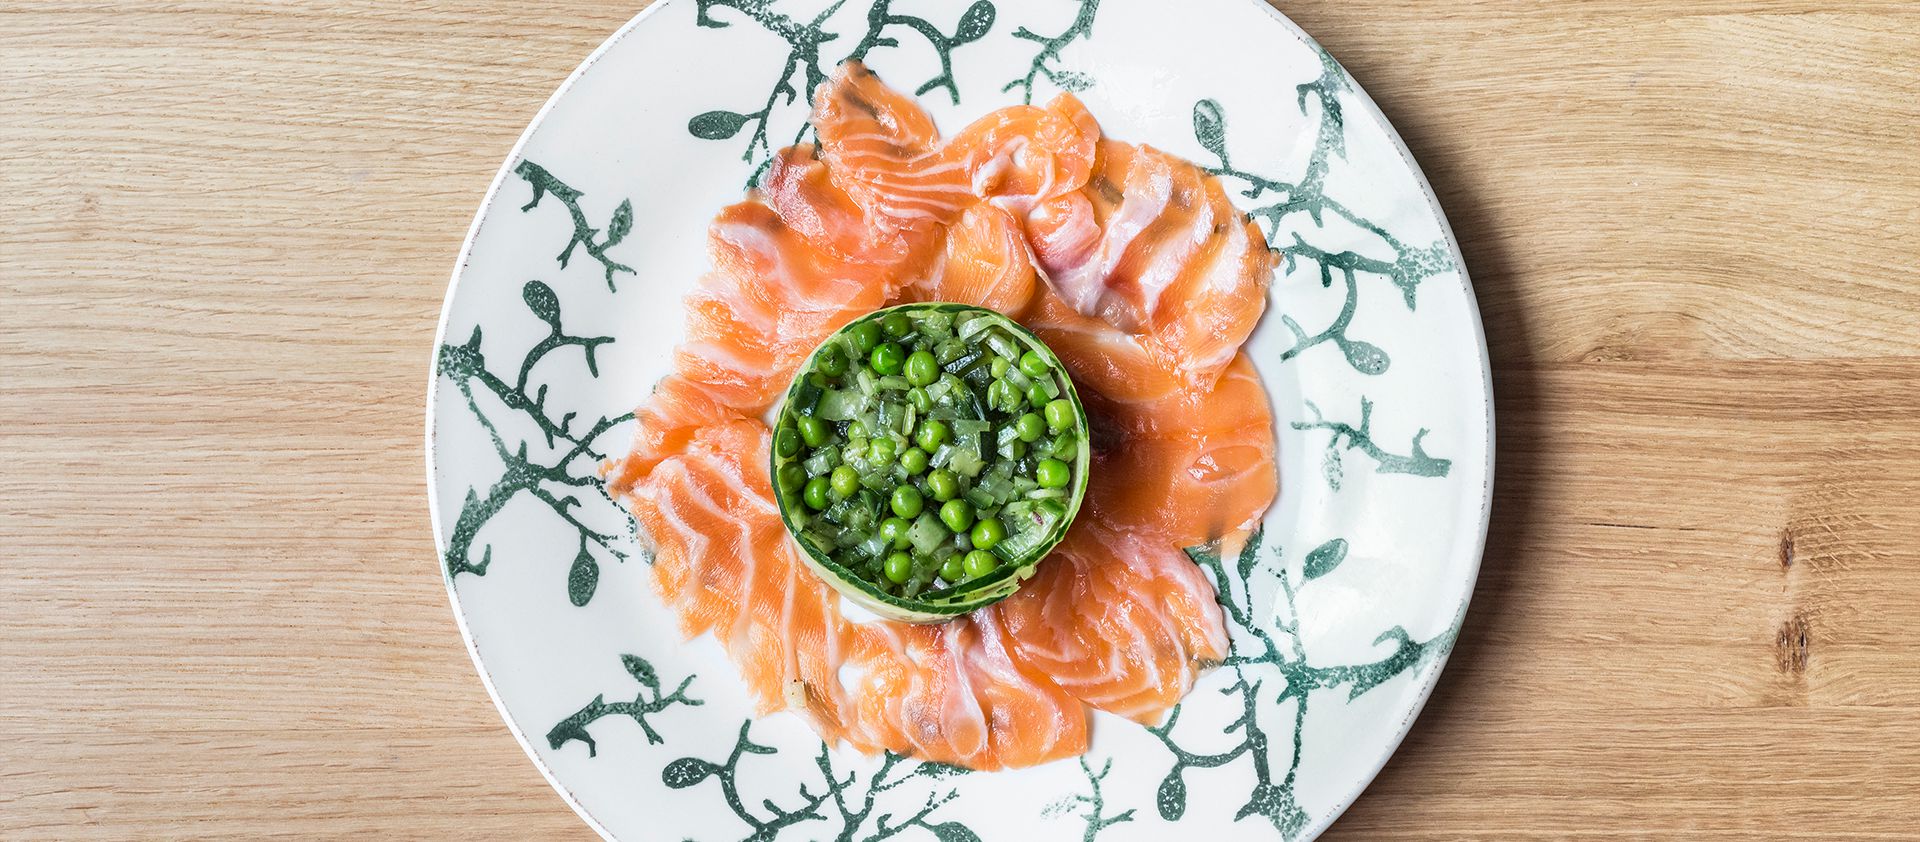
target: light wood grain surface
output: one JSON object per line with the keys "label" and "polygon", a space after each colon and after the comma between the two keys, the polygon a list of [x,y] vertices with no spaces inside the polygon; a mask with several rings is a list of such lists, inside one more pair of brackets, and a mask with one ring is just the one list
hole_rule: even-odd
{"label": "light wood grain surface", "polygon": [[[1348,2],[1282,3],[1362,80],[1425,166],[1460,237],[1483,307],[1495,369],[1499,432],[1495,519],[1475,603],[1453,660],[1409,741],[1331,835],[1338,838],[1913,838],[1920,830],[1920,16],[1908,2]],[[114,3],[0,2],[0,837],[589,837],[503,728],[467,661],[437,573],[424,502],[421,418],[435,318],[456,248],[499,160],[559,80],[641,4],[375,1]]]}

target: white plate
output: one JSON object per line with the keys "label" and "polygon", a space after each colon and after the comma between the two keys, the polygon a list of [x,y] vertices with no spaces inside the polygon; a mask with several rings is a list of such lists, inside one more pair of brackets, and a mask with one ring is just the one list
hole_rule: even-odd
{"label": "white plate", "polygon": [[[595,829],[617,839],[1026,839],[1311,838],[1365,788],[1406,732],[1442,667],[1472,590],[1487,523],[1491,470],[1491,388],[1477,310],[1449,229],[1418,169],[1378,110],[1330,57],[1289,22],[1255,0],[1036,0],[1022,3],[847,0],[833,9],[803,0],[666,0],[647,9],[596,51],[557,92],[510,155],[472,227],[446,302],[428,414],[430,505],[454,610],[484,682],[537,766]],[[793,141],[805,118],[807,84],[864,44],[866,61],[893,84],[913,89],[948,131],[993,108],[1074,88],[1113,137],[1155,145],[1218,170],[1288,259],[1273,283],[1271,310],[1249,347],[1274,400],[1283,486],[1249,567],[1225,560],[1236,654],[1270,658],[1210,673],[1162,734],[1101,714],[1085,759],[987,775],[830,751],[790,714],[755,720],[736,672],[710,639],[679,643],[622,511],[600,493],[593,466],[629,442],[628,414],[663,373],[681,330],[680,300],[705,269],[704,228],[775,148]]]}

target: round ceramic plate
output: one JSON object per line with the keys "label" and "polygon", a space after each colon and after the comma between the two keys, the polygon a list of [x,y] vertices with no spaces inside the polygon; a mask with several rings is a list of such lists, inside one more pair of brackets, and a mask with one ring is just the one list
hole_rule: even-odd
{"label": "round ceramic plate", "polygon": [[[548,103],[505,163],[472,227],[445,305],[428,414],[429,486],[441,567],[476,666],[511,728],[555,788],[602,835],[626,840],[825,839],[1301,839],[1322,831],[1360,793],[1401,740],[1442,668],[1472,590],[1486,528],[1491,464],[1491,389],[1477,310],[1448,227],[1420,173],[1382,116],[1339,65],[1298,29],[1258,0],[955,0],[668,0],[654,4],[594,53]],[[1165,725],[1151,729],[1100,714],[1086,756],[1013,772],[982,773],[826,748],[796,716],[754,717],[738,674],[710,638],[683,642],[649,586],[649,564],[624,513],[601,493],[595,467],[630,441],[631,412],[663,373],[682,331],[680,302],[706,268],[704,230],[716,210],[739,199],[772,150],[799,137],[813,86],[847,56],[861,56],[889,83],[916,93],[948,132],[995,107],[1076,91],[1112,136],[1170,150],[1217,172],[1283,256],[1266,317],[1249,347],[1274,401],[1282,486],[1261,534],[1244,553],[1189,552],[1219,581],[1234,648],[1230,664],[1207,675]]]}

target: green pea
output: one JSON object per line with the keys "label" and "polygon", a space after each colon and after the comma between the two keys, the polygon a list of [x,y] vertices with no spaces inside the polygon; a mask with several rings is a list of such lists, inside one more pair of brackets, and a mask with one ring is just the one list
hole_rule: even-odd
{"label": "green pea", "polygon": [[1069,483],[1071,476],[1071,471],[1068,465],[1060,460],[1049,458],[1040,461],[1036,468],[1036,479],[1040,486],[1046,488],[1063,488]]}
{"label": "green pea", "polygon": [[775,434],[773,443],[776,454],[784,458],[791,457],[797,454],[801,445],[800,435],[793,427],[783,427]]}
{"label": "green pea", "polygon": [[829,503],[830,484],[826,477],[815,477],[806,484],[802,499],[808,507],[817,510],[825,509]]}
{"label": "green pea", "polygon": [[1065,398],[1060,398],[1047,403],[1044,410],[1045,419],[1049,429],[1055,432],[1059,432],[1070,429],[1075,425],[1076,417],[1071,401]]}
{"label": "green pea", "polygon": [[967,553],[963,560],[962,566],[966,575],[971,578],[977,578],[990,574],[998,567],[999,561],[993,554],[982,550],[975,550]]}
{"label": "green pea", "polygon": [[835,499],[844,499],[855,493],[860,487],[859,476],[850,466],[842,465],[833,469],[830,475],[831,488]]}
{"label": "green pea", "polygon": [[852,327],[848,332],[856,348],[861,354],[869,353],[879,344],[881,332],[881,326],[872,321],[866,321]]}
{"label": "green pea", "polygon": [[817,371],[806,373],[806,380],[815,387],[823,389],[828,388],[832,385],[832,381],[824,375]]}
{"label": "green pea", "polygon": [[886,558],[883,565],[883,572],[887,579],[896,584],[904,584],[911,578],[913,565],[911,557],[906,552],[895,552]]}
{"label": "green pea", "polygon": [[811,447],[820,447],[828,442],[830,434],[826,424],[817,418],[810,416],[803,416],[798,419],[797,425],[800,435],[807,445]]}
{"label": "green pea", "polygon": [[804,470],[799,463],[789,463],[780,467],[777,477],[778,485],[783,492],[791,493],[802,488],[808,481]]}
{"label": "green pea", "polygon": [[909,383],[915,386],[924,386],[930,384],[936,380],[940,372],[937,364],[932,354],[924,350],[913,352],[907,359],[904,366],[905,376]]}
{"label": "green pea", "polygon": [[893,461],[896,454],[896,444],[891,438],[878,438],[871,442],[868,453],[870,462],[880,464]]}
{"label": "green pea", "polygon": [[845,374],[847,370],[847,361],[836,349],[829,347],[820,353],[816,362],[816,367],[819,373],[831,378],[837,378]]}
{"label": "green pea", "polygon": [[1047,376],[1051,370],[1050,364],[1036,351],[1029,350],[1021,356],[1019,364],[1021,371],[1031,378],[1038,378]]}
{"label": "green pea", "polygon": [[918,516],[924,508],[924,501],[920,492],[915,488],[909,485],[903,485],[896,488],[891,495],[890,506],[894,513],[903,518],[913,518]]}
{"label": "green pea", "polygon": [[960,582],[964,575],[962,556],[957,554],[948,557],[940,569],[940,577],[950,583]]}
{"label": "green pea", "polygon": [[1043,407],[1050,399],[1046,391],[1040,384],[1036,382],[1027,389],[1026,396],[1029,404],[1036,408]]}
{"label": "green pea", "polygon": [[917,475],[926,470],[928,464],[929,454],[925,451],[916,446],[907,448],[899,457],[899,462],[908,475]]}
{"label": "green pea", "polygon": [[889,342],[878,346],[871,352],[870,363],[874,371],[882,375],[898,375],[901,371],[907,354],[899,344]]}
{"label": "green pea", "polygon": [[932,401],[925,389],[915,387],[907,392],[907,401],[920,413],[925,413],[930,411],[932,407]]}
{"label": "green pea", "polygon": [[1028,446],[1026,442],[1017,438],[1008,443],[1008,452],[1011,458],[1015,460],[1019,460],[1025,458],[1027,454]]}
{"label": "green pea", "polygon": [[1020,441],[1031,443],[1038,440],[1045,432],[1045,424],[1040,415],[1030,412],[1019,417],[1014,424],[1014,429]]}
{"label": "green pea", "polygon": [[905,336],[912,332],[912,324],[904,314],[896,312],[888,315],[882,319],[881,326],[887,336],[897,339]]}
{"label": "green pea", "polygon": [[958,484],[957,479],[953,473],[945,469],[936,469],[928,477],[927,482],[928,490],[936,500],[943,502],[953,500],[958,496]]}
{"label": "green pea", "polygon": [[880,524],[879,535],[896,549],[904,548],[908,542],[908,532],[911,526],[910,522],[902,518],[896,517],[889,517]]}
{"label": "green pea", "polygon": [[1010,362],[1004,358],[996,357],[991,361],[990,368],[990,372],[993,378],[997,380],[1004,377],[1011,368]]}
{"label": "green pea", "polygon": [[868,435],[868,430],[863,422],[859,420],[854,420],[849,423],[847,430],[847,434],[850,439],[865,439]]}
{"label": "green pea", "polygon": [[989,386],[986,393],[988,406],[994,409],[1006,411],[1011,411],[1017,400],[1017,390],[1006,380],[995,380]]}
{"label": "green pea", "polygon": [[1077,457],[1078,449],[1078,438],[1069,430],[1056,436],[1051,445],[1051,454],[1056,458],[1064,460]]}
{"label": "green pea", "polygon": [[930,419],[915,432],[915,441],[921,449],[932,452],[948,439],[950,431],[945,423],[937,419]]}
{"label": "green pea", "polygon": [[940,508],[939,516],[942,522],[952,531],[956,533],[966,532],[973,525],[975,518],[973,507],[965,501],[957,499],[946,501]]}
{"label": "green pea", "polygon": [[976,550],[989,550],[1005,538],[1005,530],[1001,521],[997,518],[990,517],[979,520],[974,526],[969,536]]}

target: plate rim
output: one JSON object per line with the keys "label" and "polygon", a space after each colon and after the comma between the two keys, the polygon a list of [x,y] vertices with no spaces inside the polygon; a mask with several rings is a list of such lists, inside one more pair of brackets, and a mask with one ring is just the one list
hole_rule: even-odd
{"label": "plate rim", "polygon": [[[436,478],[436,411],[439,387],[438,352],[445,342],[449,320],[480,229],[531,138],[580,78],[637,28],[665,7],[684,5],[684,0],[654,0],[614,31],[569,73],[531,118],[514,143],[486,189],[464,237],[444,295],[428,360],[423,452],[429,520],[436,550],[432,560],[442,582],[465,648],[496,712],[544,780],[597,835],[611,842],[618,841],[545,762],[506,707],[492,675],[479,652],[452,577],[446,575],[437,552],[445,537]],[[1411,174],[1438,225],[1465,296],[1473,339],[1477,342],[1481,381],[1484,453],[1478,533],[1468,564],[1466,589],[1454,613],[1455,635],[1437,656],[1433,668],[1414,691],[1413,700],[1392,736],[1351,791],[1301,829],[1301,839],[1314,839],[1323,833],[1363,795],[1401,746],[1427,704],[1457,645],[1478,583],[1491,522],[1496,446],[1491,358],[1485,334],[1483,317],[1456,234],[1426,175],[1399,132],[1356,77],[1341,64],[1340,68],[1367,116],[1380,127]],[[1266,0],[1241,0],[1259,8],[1288,33],[1306,45],[1330,55],[1311,35]]]}
{"label": "plate rim", "polygon": [[[1479,580],[1490,527],[1497,446],[1490,348],[1487,344],[1483,317],[1464,257],[1450,221],[1422,167],[1412,154],[1397,128],[1344,64],[1339,65],[1366,114],[1379,126],[1414,179],[1438,226],[1459,277],[1460,290],[1465,295],[1473,338],[1477,342],[1482,384],[1485,452],[1479,511],[1479,530],[1468,565],[1466,588],[1454,617],[1455,634],[1440,653],[1433,668],[1416,691],[1414,699],[1392,737],[1371,764],[1371,768],[1349,793],[1303,829],[1302,840],[1318,837],[1347,811],[1370,787],[1410,733],[1444,672],[1459,641]],[[1267,0],[1244,0],[1266,11],[1273,20],[1301,41],[1332,56],[1319,42]]]}
{"label": "plate rim", "polygon": [[570,72],[532,117],[514,143],[484,193],[459,250],[448,284],[429,357],[424,434],[424,461],[428,507],[435,548],[433,563],[441,578],[465,648],[498,715],[530,761],[555,792],[601,839],[617,842],[616,838],[587,808],[546,763],[506,707],[494,680],[479,651],[451,576],[446,575],[438,554],[445,537],[435,473],[436,443],[435,434],[439,384],[438,354],[446,339],[446,333],[461,280],[469,264],[478,233],[531,138],[580,78],[630,33],[662,9],[675,4],[674,0],[653,0],[610,35]]}

